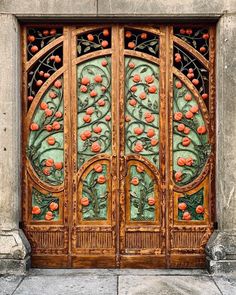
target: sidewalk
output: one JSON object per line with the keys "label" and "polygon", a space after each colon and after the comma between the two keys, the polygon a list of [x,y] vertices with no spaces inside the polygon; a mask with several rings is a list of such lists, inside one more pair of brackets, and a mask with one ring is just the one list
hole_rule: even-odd
{"label": "sidewalk", "polygon": [[9,294],[14,295],[68,295],[118,295],[132,294],[147,295],[212,295],[216,295],[220,294],[229,295],[236,295],[236,275],[224,276],[212,276],[208,274],[206,270],[159,270],[129,269],[121,270],[117,269],[113,270],[109,269],[85,269],[81,270],[77,269],[62,269],[58,270],[48,269],[31,269],[27,276],[4,276],[0,277],[0,294],[3,295]]}

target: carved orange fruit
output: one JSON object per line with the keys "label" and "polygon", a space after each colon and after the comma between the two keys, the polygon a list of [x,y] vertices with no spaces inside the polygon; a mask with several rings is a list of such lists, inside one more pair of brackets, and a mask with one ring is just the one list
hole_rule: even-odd
{"label": "carved orange fruit", "polygon": [[30,129],[33,131],[37,131],[39,128],[38,124],[37,123],[33,123],[30,125]]}
{"label": "carved orange fruit", "polygon": [[43,173],[47,176],[49,176],[51,172],[50,167],[46,167],[43,169]]}
{"label": "carved orange fruit", "polygon": [[131,61],[128,65],[132,70],[135,66],[136,65],[132,62]]}
{"label": "carved orange fruit", "polygon": [[80,203],[81,201],[82,206],[88,206],[89,204],[89,199],[86,197],[82,197]]}
{"label": "carved orange fruit", "polygon": [[137,177],[133,177],[131,181],[131,184],[135,185],[135,186],[139,184],[139,179]]}
{"label": "carved orange fruit", "polygon": [[89,41],[93,41],[94,40],[94,36],[92,34],[88,34],[87,37],[87,38]]}
{"label": "carved orange fruit", "polygon": [[147,130],[147,136],[150,138],[154,136],[155,134],[155,130],[150,128],[150,129]]}
{"label": "carved orange fruit", "polygon": [[50,211],[48,211],[45,216],[45,220],[48,220],[49,221],[53,219],[54,217],[52,212]]}
{"label": "carved orange fruit", "polygon": [[147,39],[147,33],[142,33],[140,37],[142,38],[140,39]]}
{"label": "carved orange fruit", "polygon": [[90,93],[91,98],[92,97],[96,97],[97,96],[97,92],[94,90],[93,89]]}
{"label": "carved orange fruit", "polygon": [[55,113],[55,117],[57,118],[61,118],[63,116],[62,112],[58,111]]}
{"label": "carved orange fruit", "polygon": [[178,208],[183,211],[186,210],[187,206],[186,203],[183,202],[178,204]]}
{"label": "carved orange fruit", "polygon": [[32,209],[32,214],[37,215],[39,215],[41,212],[41,210],[39,206],[33,206]]}
{"label": "carved orange fruit", "polygon": [[54,86],[57,88],[61,88],[62,86],[62,84],[60,80],[56,80],[54,83]]}
{"label": "carved orange fruit", "polygon": [[182,140],[182,145],[184,146],[188,146],[191,142],[191,141],[188,137],[184,137]]}
{"label": "carved orange fruit", "polygon": [[177,171],[174,176],[175,176],[176,183],[177,182],[178,182],[182,180],[182,176],[183,176],[181,171]]}
{"label": "carved orange fruit", "polygon": [[109,37],[109,30],[108,29],[104,29],[103,32],[103,36],[107,37],[108,35]]}
{"label": "carved orange fruit", "polygon": [[189,212],[187,212],[187,211],[183,213],[183,215],[182,219],[185,220],[191,220],[191,216]]}
{"label": "carved orange fruit", "polygon": [[109,41],[103,40],[101,43],[102,47],[105,48],[107,47],[109,43],[107,42]]}
{"label": "carved orange fruit", "polygon": [[50,210],[52,211],[56,211],[58,208],[59,207],[57,203],[55,202],[51,202],[49,206]]}
{"label": "carved orange fruit", "polygon": [[145,92],[141,92],[139,96],[139,98],[143,100],[146,99],[146,93]]}
{"label": "carved orange fruit", "polygon": [[57,96],[56,92],[52,91],[49,92],[49,97],[53,99],[55,99]]}
{"label": "carved orange fruit", "polygon": [[181,112],[177,112],[174,114],[174,118],[176,121],[180,121],[182,119],[183,115]]}
{"label": "carved orange fruit", "polygon": [[103,99],[99,99],[101,100],[98,100],[98,105],[102,107],[103,106],[105,106],[105,101]]}
{"label": "carved orange fruit", "polygon": [[96,153],[100,151],[101,149],[101,147],[99,143],[97,142],[93,142],[95,143],[92,143],[91,147],[91,151],[93,152],[97,152]]}
{"label": "carved orange fruit", "polygon": [[55,138],[56,137],[51,136],[49,138],[48,136],[47,143],[50,145],[54,145],[56,141]]}
{"label": "carved orange fruit", "polygon": [[156,86],[152,85],[154,86],[150,86],[148,89],[148,92],[153,94],[156,93],[157,89]]}
{"label": "carved orange fruit", "polygon": [[205,134],[206,132],[206,128],[203,124],[203,126],[199,126],[197,129],[198,134]]}
{"label": "carved orange fruit", "polygon": [[206,40],[209,39],[209,34],[203,34],[202,38]]}
{"label": "carved orange fruit", "polygon": [[52,167],[54,163],[54,160],[50,158],[45,161],[45,165],[48,167]]}
{"label": "carved orange fruit", "polygon": [[61,61],[61,59],[57,54],[54,59],[55,63],[60,63]]}
{"label": "carved orange fruit", "polygon": [[90,115],[85,115],[83,118],[84,122],[88,123],[91,122],[91,118]]}
{"label": "carved orange fruit", "polygon": [[194,115],[193,114],[191,111],[187,111],[189,112],[186,112],[185,117],[188,119],[192,119]]}
{"label": "carved orange fruit", "polygon": [[33,53],[35,53],[39,50],[37,46],[35,45],[31,47],[30,51]]}
{"label": "carved orange fruit", "polygon": [[60,127],[60,123],[55,121],[54,123],[53,121],[52,128],[55,130],[59,130],[61,126]]}
{"label": "carved orange fruit", "polygon": [[56,170],[61,170],[63,167],[63,163],[61,162],[57,162],[53,164],[55,165],[54,166]]}
{"label": "carved orange fruit", "polygon": [[42,102],[40,105],[40,108],[43,110],[47,109],[48,106],[46,102]]}
{"label": "carved orange fruit", "polygon": [[193,85],[197,86],[199,84],[199,80],[197,79],[193,79],[192,81]]}
{"label": "carved orange fruit", "polygon": [[30,34],[27,38],[28,41],[30,42],[34,42],[35,40],[35,36],[31,35]]}
{"label": "carved orange fruit", "polygon": [[185,158],[180,158],[182,157],[178,158],[177,163],[179,166],[183,166],[187,163],[186,162]]}
{"label": "carved orange fruit", "polygon": [[129,42],[128,44],[128,48],[132,49],[136,47],[134,46],[136,46],[134,42]]}
{"label": "carved orange fruit", "polygon": [[56,29],[51,29],[50,31],[50,35],[54,36],[54,34],[55,36],[57,32]]}
{"label": "carved orange fruit", "polygon": [[100,184],[104,184],[106,181],[106,177],[103,175],[99,175],[98,179],[97,177],[97,182]]}
{"label": "carved orange fruit", "polygon": [[192,166],[194,161],[192,161],[194,160],[190,157],[186,159],[186,165],[188,166]]}
{"label": "carved orange fruit", "polygon": [[192,99],[192,95],[188,93],[185,95],[185,100],[187,101],[191,101]]}
{"label": "carved orange fruit", "polygon": [[157,145],[159,141],[157,139],[153,138],[151,140],[151,144],[152,146],[156,146]]}
{"label": "carved orange fruit", "polygon": [[98,83],[100,83],[104,80],[103,79],[100,75],[97,75],[94,77],[94,81]]}
{"label": "carved orange fruit", "polygon": [[41,85],[42,87],[43,81],[41,80],[37,80],[36,82],[36,86],[40,87]]}
{"label": "carved orange fruit", "polygon": [[149,197],[148,200],[148,204],[151,206],[155,205],[155,198],[153,197]]}
{"label": "carved orange fruit", "polygon": [[137,103],[137,102],[135,99],[131,99],[129,102],[129,103],[131,106],[135,106]]}
{"label": "carved orange fruit", "polygon": [[154,79],[154,77],[150,75],[148,76],[146,76],[145,79],[146,83],[150,84],[153,83]]}
{"label": "carved orange fruit", "polygon": [[111,120],[111,116],[110,115],[106,115],[105,118],[106,121],[110,121]]}
{"label": "carved orange fruit", "polygon": [[101,133],[102,129],[100,126],[95,126],[93,129],[94,132],[98,134]]}
{"label": "carved orange fruit", "polygon": [[81,84],[85,85],[85,86],[89,84],[90,82],[89,78],[85,77],[84,76],[81,80]]}
{"label": "carved orange fruit", "polygon": [[141,173],[145,171],[144,170],[143,166],[139,165],[137,165],[136,168],[137,172]]}
{"label": "carved orange fruit", "polygon": [[134,152],[137,152],[138,153],[142,151],[143,150],[143,146],[142,143],[136,143],[134,148]]}
{"label": "carved orange fruit", "polygon": [[46,116],[48,117],[52,116],[53,112],[51,109],[47,108],[46,107],[45,111],[44,111]]}
{"label": "carved orange fruit", "polygon": [[52,132],[52,128],[53,129],[51,125],[46,125],[45,129],[50,132],[51,130]]}
{"label": "carved orange fruit", "polygon": [[183,84],[179,81],[178,80],[175,84],[176,88],[180,89],[181,87],[182,89]]}
{"label": "carved orange fruit", "polygon": [[101,64],[103,65],[101,66],[105,66],[103,67],[107,66],[108,62],[105,60],[103,60]]}
{"label": "carved orange fruit", "polygon": [[137,83],[141,81],[141,79],[140,75],[136,74],[133,76],[133,80],[136,84]]}
{"label": "carved orange fruit", "polygon": [[202,97],[204,100],[208,98],[208,94],[207,93],[203,93],[202,96]]}
{"label": "carved orange fruit", "polygon": [[195,105],[191,107],[190,111],[193,113],[197,113],[199,111],[199,107],[196,105]]}
{"label": "carved orange fruit", "polygon": [[94,113],[94,109],[91,107],[89,107],[86,111],[87,116],[88,115],[92,115]]}
{"label": "carved orange fruit", "polygon": [[183,124],[179,124],[177,128],[177,130],[181,132],[184,131],[185,127],[185,125]]}
{"label": "carved orange fruit", "polygon": [[89,130],[85,130],[84,133],[84,134],[86,138],[90,138],[92,134]]}
{"label": "carved orange fruit", "polygon": [[195,211],[197,212],[195,213],[202,214],[204,211],[204,207],[200,205],[197,206]]}
{"label": "carved orange fruit", "polygon": [[143,133],[143,129],[139,127],[135,127],[134,129],[134,133],[137,135],[141,135]]}
{"label": "carved orange fruit", "polygon": [[35,98],[33,96],[28,96],[28,101],[31,101]]}
{"label": "carved orange fruit", "polygon": [[137,87],[135,86],[133,86],[130,88],[132,92],[136,92],[137,91]]}
{"label": "carved orange fruit", "polygon": [[130,38],[132,36],[132,32],[128,31],[126,31],[125,36],[125,37]]}
{"label": "carved orange fruit", "polygon": [[98,173],[101,173],[103,169],[101,164],[96,164],[93,169]]}
{"label": "carved orange fruit", "polygon": [[186,127],[184,129],[184,133],[187,134],[191,133],[190,132],[190,128]]}

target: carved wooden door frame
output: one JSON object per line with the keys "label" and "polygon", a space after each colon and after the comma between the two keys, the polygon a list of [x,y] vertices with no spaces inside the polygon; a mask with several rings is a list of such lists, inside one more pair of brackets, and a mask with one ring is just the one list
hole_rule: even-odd
{"label": "carved wooden door frame", "polygon": [[[22,184],[23,228],[32,246],[32,265],[39,267],[132,267],[161,268],[172,267],[183,268],[204,267],[205,260],[204,247],[213,230],[214,215],[215,113],[215,28],[210,25],[173,25],[92,25],[86,26],[34,25],[30,24],[22,27],[23,68],[22,107],[22,122],[23,138],[22,142],[23,180]],[[100,114],[100,125],[89,123],[96,119],[94,114]],[[140,106],[139,120],[131,108]],[[95,98],[96,104],[89,105],[91,98]],[[106,148],[106,142],[111,136],[110,146]],[[88,78],[83,74],[86,67]],[[92,64],[97,70],[89,69]],[[125,146],[129,139],[130,147]],[[127,136],[133,132],[132,139]],[[102,135],[105,141],[99,141]]]}

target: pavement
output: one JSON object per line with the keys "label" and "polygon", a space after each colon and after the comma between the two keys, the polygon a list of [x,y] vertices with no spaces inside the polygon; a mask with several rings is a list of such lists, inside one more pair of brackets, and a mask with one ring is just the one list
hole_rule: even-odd
{"label": "pavement", "polygon": [[15,295],[69,295],[155,295],[216,295],[220,294],[227,295],[236,295],[236,272],[229,275],[219,275],[215,276],[209,275],[206,270],[176,270],[172,269],[168,270],[126,269],[55,269],[31,269],[26,276],[0,276],[0,294],[4,295],[8,294]]}

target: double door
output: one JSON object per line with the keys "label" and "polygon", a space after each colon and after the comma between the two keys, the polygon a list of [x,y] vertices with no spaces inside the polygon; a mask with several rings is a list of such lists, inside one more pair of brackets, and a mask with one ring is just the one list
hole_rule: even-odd
{"label": "double door", "polygon": [[153,268],[178,267],[204,267],[204,247],[211,234],[214,215],[214,29],[210,26],[185,27],[161,25],[106,25],[84,26],[26,26],[22,29],[23,51],[23,191],[22,197],[23,228],[32,246],[32,264],[36,267],[135,267]]}

